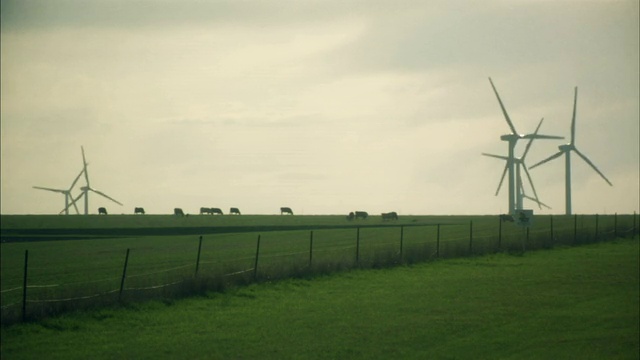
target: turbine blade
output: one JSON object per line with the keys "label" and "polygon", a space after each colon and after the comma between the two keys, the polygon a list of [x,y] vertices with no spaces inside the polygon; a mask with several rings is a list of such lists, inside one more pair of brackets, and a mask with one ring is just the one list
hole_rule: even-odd
{"label": "turbine blade", "polygon": [[79,179],[82,175],[84,171],[84,168],[77,176],[73,182],[72,183],[68,191],[71,191]]}
{"label": "turbine blade", "polygon": [[523,198],[524,197],[535,202],[540,206],[543,206],[547,208],[548,209],[552,209],[551,207],[544,203],[529,196],[525,194],[523,194]]}
{"label": "turbine blade", "polygon": [[83,170],[85,177],[86,185],[89,186],[89,180],[87,168],[88,164],[87,164],[83,146],[81,146],[83,161]]}
{"label": "turbine blade", "polygon": [[66,193],[66,190],[56,189],[43,187],[33,186],[33,188],[38,189],[50,191],[54,192],[63,193],[63,194]]}
{"label": "turbine blade", "polygon": [[521,159],[523,162],[532,144],[534,139],[538,132],[541,126],[544,119],[545,118],[542,118],[539,123],[533,135],[535,136],[530,138],[528,143],[527,144],[524,152],[520,159]]}
{"label": "turbine blade", "polygon": [[600,170],[583,154],[578,150],[575,148],[574,147],[575,152],[586,162],[606,181],[610,186],[614,186],[612,184]]}
{"label": "turbine blade", "polygon": [[564,153],[563,151],[559,151],[559,152],[537,163],[530,167],[530,169],[532,169],[547,162],[559,157]]}
{"label": "turbine blade", "polygon": [[88,189],[112,201],[122,206],[123,204],[116,200],[112,198],[100,191],[93,189]]}
{"label": "turbine blade", "polygon": [[497,190],[495,194],[496,197],[498,195],[508,170],[508,161],[505,165],[505,167],[500,180]]}
{"label": "turbine blade", "polygon": [[[535,187],[529,172],[526,166],[526,165],[523,164],[523,168],[525,173],[527,177],[533,192],[534,196],[537,202],[539,199]],[[540,207],[540,204],[539,205]]]}
{"label": "turbine blade", "polygon": [[522,136],[522,138],[529,139],[535,138],[536,139],[564,139],[564,137],[562,136],[546,135],[530,134],[526,134]]}
{"label": "turbine blade", "polygon": [[499,159],[506,160],[510,159],[506,156],[483,153],[481,154],[488,157],[498,158]]}
{"label": "turbine blade", "polygon": [[506,110],[498,93],[493,83],[491,78],[489,77],[490,82],[494,92],[497,98],[505,118],[511,130],[512,134],[518,134]]}
{"label": "turbine blade", "polygon": [[79,215],[78,207],[77,209],[76,203],[84,194],[85,196],[85,192],[83,191],[77,197],[73,199],[71,203],[66,206],[60,213],[64,212],[65,211],[71,207],[73,205],[76,209],[76,210]]}
{"label": "turbine blade", "polygon": [[574,97],[574,103],[572,120],[571,127],[571,137],[570,144],[573,145],[575,144],[575,125],[576,117],[577,97],[577,92],[578,88],[576,87],[575,86]]}

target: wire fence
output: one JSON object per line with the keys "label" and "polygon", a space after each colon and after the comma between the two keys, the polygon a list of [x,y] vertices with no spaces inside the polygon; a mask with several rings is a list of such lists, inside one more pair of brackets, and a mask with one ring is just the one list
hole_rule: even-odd
{"label": "wire fence", "polygon": [[[332,272],[355,268],[372,268],[414,263],[436,259],[479,255],[501,251],[526,251],[564,245],[570,246],[608,240],[614,238],[638,235],[638,216],[606,216],[594,215],[537,217],[535,226],[517,226],[496,217],[489,221],[461,223],[448,223],[388,226],[381,228],[326,229],[306,231],[294,230],[265,235],[247,233],[242,238],[235,237],[233,243],[224,243],[219,235],[207,235],[206,243],[220,245],[213,251],[206,251],[202,255],[203,236],[199,236],[195,261],[184,258],[190,251],[180,244],[167,246],[164,250],[162,259],[136,261],[129,258],[131,253],[144,254],[144,248],[132,252],[127,248],[123,266],[99,264],[93,270],[87,269],[85,276],[89,280],[74,280],[74,273],[60,268],[60,264],[49,266],[29,264],[29,250],[25,250],[22,276],[15,275],[20,269],[2,267],[2,285],[8,288],[0,290],[2,325],[32,319],[37,319],[62,312],[111,304],[119,302],[187,296],[208,291],[219,291],[231,285],[240,285],[259,281]],[[60,281],[46,282],[55,277]]]}

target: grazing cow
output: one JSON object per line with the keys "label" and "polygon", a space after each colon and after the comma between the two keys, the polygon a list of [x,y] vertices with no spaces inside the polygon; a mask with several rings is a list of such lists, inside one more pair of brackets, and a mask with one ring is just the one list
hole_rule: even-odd
{"label": "grazing cow", "polygon": [[219,214],[219,215],[223,215],[223,213],[221,209],[217,208],[210,208],[210,211],[212,215]]}
{"label": "grazing cow", "polygon": [[398,220],[398,216],[396,212],[391,212],[387,213],[382,213],[382,220]]}
{"label": "grazing cow", "polygon": [[211,208],[205,207],[201,207],[200,209],[200,213],[201,215],[204,214],[212,214]]}
{"label": "grazing cow", "polygon": [[134,212],[134,214],[145,214],[145,212],[144,208],[140,207],[135,207]]}
{"label": "grazing cow", "polygon": [[102,207],[99,207],[98,211],[100,216],[100,214],[108,215],[106,214],[108,214],[106,208]]}
{"label": "grazing cow", "polygon": [[352,221],[355,217],[355,216],[354,212],[350,212],[346,217],[347,220]]}
{"label": "grazing cow", "polygon": [[356,211],[355,214],[355,218],[358,219],[358,218],[365,219],[368,217],[368,213],[364,211]]}
{"label": "grazing cow", "polygon": [[236,214],[237,215],[241,215],[241,213],[239,209],[234,207],[231,207],[230,210],[230,214],[232,215]]}
{"label": "grazing cow", "polygon": [[180,208],[174,208],[174,215],[179,216],[185,216],[185,215],[182,209]]}
{"label": "grazing cow", "polygon": [[501,214],[500,217],[500,221],[503,222],[514,222],[514,219],[512,215],[505,214]]}
{"label": "grazing cow", "polygon": [[280,208],[281,214],[281,215],[286,214],[294,215],[292,209],[288,207],[282,207]]}

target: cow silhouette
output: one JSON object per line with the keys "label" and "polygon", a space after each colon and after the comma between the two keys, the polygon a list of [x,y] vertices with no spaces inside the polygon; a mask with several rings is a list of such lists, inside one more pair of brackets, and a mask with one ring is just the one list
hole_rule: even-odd
{"label": "cow silhouette", "polygon": [[180,208],[174,208],[174,215],[179,216],[185,216],[185,215],[182,209]]}
{"label": "cow silhouette", "polygon": [[365,211],[355,211],[355,218],[357,219],[361,218],[362,219],[367,219],[368,215],[369,214]]}
{"label": "cow silhouette", "polygon": [[280,207],[281,215],[286,214],[294,215],[294,214],[291,208],[287,207]]}
{"label": "cow silhouette", "polygon": [[145,214],[145,212],[144,208],[140,207],[135,207],[134,212],[134,214]]}
{"label": "cow silhouette", "polygon": [[232,215],[236,214],[237,215],[241,215],[241,213],[239,209],[234,207],[231,207],[230,210],[230,214]]}
{"label": "cow silhouette", "polygon": [[398,216],[396,212],[391,212],[387,213],[382,213],[382,220],[398,220]]}
{"label": "cow silhouette", "polygon": [[106,215],[108,214],[106,208],[104,207],[99,207],[98,211],[99,215],[101,214]]}

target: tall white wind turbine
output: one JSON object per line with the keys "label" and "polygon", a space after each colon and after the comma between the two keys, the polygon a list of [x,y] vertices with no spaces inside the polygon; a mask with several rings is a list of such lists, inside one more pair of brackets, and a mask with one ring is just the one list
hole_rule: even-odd
{"label": "tall white wind turbine", "polygon": [[508,114],[496,89],[490,77],[489,80],[497,98],[506,121],[511,131],[511,133],[503,135],[500,137],[502,141],[508,141],[508,149],[507,170],[509,178],[508,181],[509,188],[508,201],[508,208],[509,214],[514,214],[516,206],[515,201],[516,197],[514,163],[515,165],[514,149],[518,140],[523,139],[562,139],[565,137],[547,135],[529,134],[519,134],[516,130]]}
{"label": "tall white wind turbine", "polygon": [[575,143],[575,124],[576,118],[577,96],[578,88],[575,86],[574,95],[573,115],[571,125],[571,138],[570,143],[561,145],[559,147],[559,152],[537,163],[530,167],[531,169],[557,158],[564,154],[565,158],[565,215],[572,215],[571,184],[571,164],[570,155],[572,150],[588,164],[611,186],[613,186],[611,182],[606,177],[589,159],[576,148]]}
{"label": "tall white wind turbine", "polygon": [[[49,188],[45,187],[33,186],[33,188],[38,189],[61,193],[65,195],[65,207],[60,213],[64,212],[66,216],[69,215],[69,208],[70,206],[69,202],[72,198],[71,192],[77,182],[84,171],[84,168],[77,176],[72,183],[69,189],[57,189]],[[74,202],[73,205],[78,215],[79,211]]]}
{"label": "tall white wind turbine", "polygon": [[[525,163],[526,156],[535,138],[536,137],[530,137],[525,149],[521,157],[514,157],[512,160],[516,167],[516,210],[520,210],[523,209],[523,199],[526,198],[537,203],[540,209],[542,206],[549,207],[540,201],[530,174]],[[505,167],[503,172],[495,195],[498,195],[508,170],[510,158],[506,156],[483,153],[481,154],[485,156],[497,158],[505,161]],[[526,195],[524,191],[524,185],[522,179],[522,171],[524,171],[533,192],[533,197]],[[533,135],[536,136],[542,124],[544,119],[541,119]]]}
{"label": "tall white wind turbine", "polygon": [[89,193],[93,192],[106,198],[122,206],[123,204],[111,197],[98,190],[91,188],[87,168],[88,164],[86,161],[85,155],[83,147],[81,147],[83,159],[83,171],[85,176],[86,184],[85,186],[81,187],[81,194],[74,199],[71,204],[75,206],[75,204],[80,198],[84,196],[84,214],[87,215],[89,214]]}

